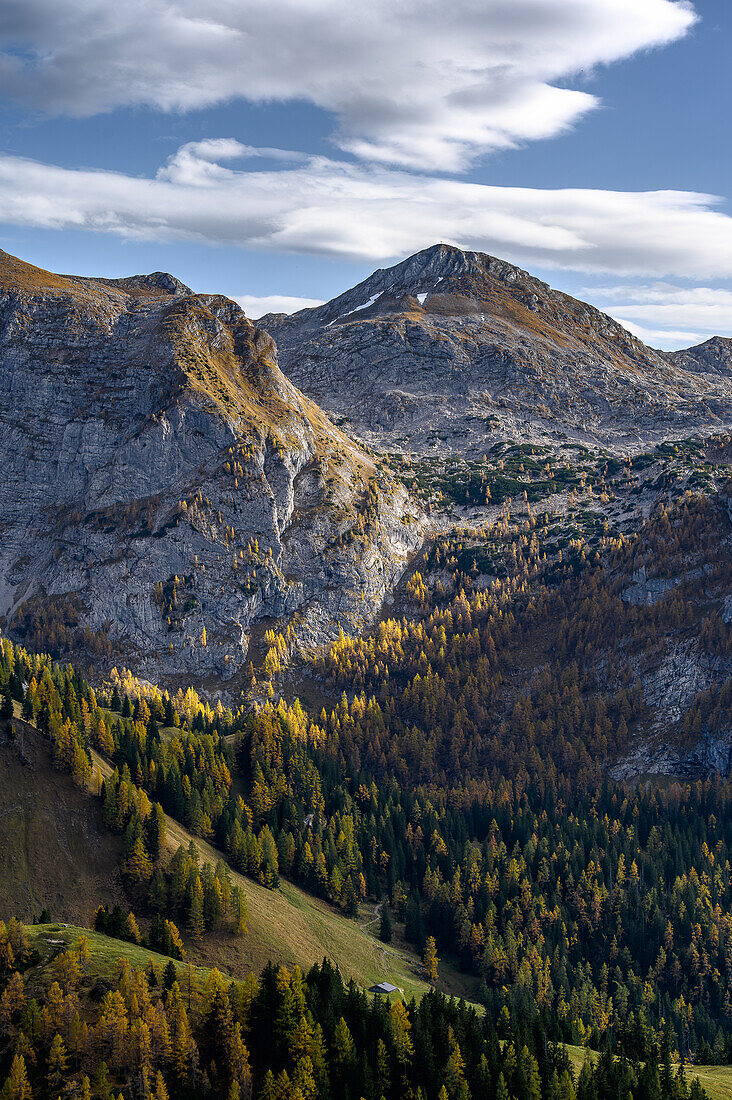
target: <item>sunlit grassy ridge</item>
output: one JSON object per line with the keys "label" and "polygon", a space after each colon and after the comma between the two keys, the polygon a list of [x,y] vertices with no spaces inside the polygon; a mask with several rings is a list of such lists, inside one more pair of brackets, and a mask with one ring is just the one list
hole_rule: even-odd
{"label": "sunlit grassy ridge", "polygon": [[[186,962],[176,961],[147,948],[113,938],[83,927],[59,923],[24,926],[31,949],[37,951],[42,959],[28,977],[34,982],[43,977],[48,967],[59,953],[73,947],[79,937],[84,936],[88,939],[90,956],[85,968],[86,975],[91,978],[112,976],[120,959],[135,967],[146,967],[151,959],[156,967],[163,968],[173,961],[180,981],[187,977],[189,968]],[[202,983],[209,972],[208,968],[192,965],[191,970],[195,982]]]}

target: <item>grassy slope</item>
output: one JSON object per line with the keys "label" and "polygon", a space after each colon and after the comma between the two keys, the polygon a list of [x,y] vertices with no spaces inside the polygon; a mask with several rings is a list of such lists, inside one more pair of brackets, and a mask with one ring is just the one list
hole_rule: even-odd
{"label": "grassy slope", "polygon": [[[284,879],[277,890],[270,890],[232,870],[232,881],[241,887],[246,897],[249,915],[247,936],[240,940],[228,935],[207,938],[200,947],[192,949],[197,960],[237,973],[249,970],[259,971],[269,959],[292,966],[295,962],[306,968],[328,956],[340,969],[346,979],[353,978],[359,985],[367,987],[385,979],[403,990],[406,996],[422,996],[429,987],[417,974],[421,964],[414,952],[404,947],[384,947],[370,930],[365,929]],[[193,837],[178,823],[168,818],[167,843],[171,851],[193,839],[204,860],[215,862],[222,854],[199,838]],[[445,990],[458,992],[456,977],[448,969],[445,976],[450,984]]]}
{"label": "grassy slope", "polygon": [[56,919],[88,924],[100,899],[125,904],[125,896],[119,872],[120,839],[108,833],[103,824],[100,806],[75,787],[70,777],[53,769],[47,743],[34,731],[26,730],[24,749],[27,764],[20,763],[18,743],[3,743],[4,730],[0,729],[0,918],[15,916],[27,923],[46,905]]}
{"label": "grassy slope", "polygon": [[[40,978],[44,976],[46,969],[58,953],[72,946],[82,934],[89,940],[90,960],[85,969],[88,976],[92,978],[109,976],[114,972],[118,960],[125,959],[133,966],[144,968],[151,958],[157,967],[163,968],[172,960],[157,952],[109,937],[83,927],[67,924],[54,923],[48,924],[25,926],[30,946],[38,951],[42,960],[37,969],[28,973]],[[188,962],[174,962],[181,981],[188,971]],[[204,980],[208,970],[194,966],[193,972],[199,981]]]}
{"label": "grassy slope", "polygon": [[710,1066],[688,1067],[686,1071],[688,1081],[698,1076],[701,1085],[707,1092],[712,1100],[732,1100],[732,1066],[726,1065],[720,1066]]}
{"label": "grassy slope", "polygon": [[[253,970],[258,973],[268,960],[307,968],[327,955],[340,969],[344,977],[366,987],[384,979],[404,990],[405,995],[421,996],[429,987],[418,975],[419,958],[407,948],[385,948],[370,931],[365,931],[326,904],[283,880],[278,890],[269,890],[231,869],[232,882],[238,884],[245,894],[249,916],[247,936],[239,939],[228,934],[206,937],[200,946],[189,945],[192,959],[238,975]],[[199,837],[193,837],[179,822],[166,817],[166,846],[170,855],[182,844],[187,848],[192,839],[204,860],[215,863],[223,855]],[[446,992],[464,992],[465,983],[451,968],[445,967]],[[94,772],[93,787],[98,790],[99,776],[109,774],[109,764],[93,752]]]}
{"label": "grassy slope", "polygon": [[[728,1065],[712,1066],[699,1066],[687,1065],[685,1069],[686,1079],[690,1084],[697,1076],[701,1084],[712,1100],[732,1100],[732,1066]],[[578,1075],[587,1056],[594,1061],[597,1057],[597,1053],[578,1046],[567,1045],[566,1049],[576,1075]]]}

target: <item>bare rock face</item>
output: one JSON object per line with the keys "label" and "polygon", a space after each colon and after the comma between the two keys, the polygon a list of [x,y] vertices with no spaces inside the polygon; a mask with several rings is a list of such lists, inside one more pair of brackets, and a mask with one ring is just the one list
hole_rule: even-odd
{"label": "bare rock face", "polygon": [[420,522],[405,492],[379,476],[369,455],[339,430],[281,374],[274,340],[224,297],[194,294],[171,276],[160,273],[115,281],[74,278],[43,272],[0,252],[0,405],[3,477],[0,486],[0,611],[9,630],[38,648],[83,648],[97,661],[124,661],[145,675],[230,678],[247,660],[252,633],[268,618],[292,624],[300,644],[323,642],[343,629],[358,630],[372,617],[420,537]]}
{"label": "bare rock face", "polygon": [[687,371],[702,374],[718,375],[727,378],[732,378],[732,339],[723,337],[713,337],[703,343],[690,348],[675,352],[667,353],[667,358],[674,364]]}
{"label": "bare rock face", "polygon": [[631,452],[653,442],[732,422],[732,376],[726,351],[726,367],[712,366],[702,348],[667,356],[646,346],[615,321],[589,305],[558,292],[521,269],[489,256],[438,244],[389,269],[377,271],[360,285],[320,307],[300,311],[291,317],[271,315],[261,321],[277,341],[283,370],[301,389],[369,442],[383,447],[429,453],[479,453],[493,439],[521,438],[548,443],[569,439]]}

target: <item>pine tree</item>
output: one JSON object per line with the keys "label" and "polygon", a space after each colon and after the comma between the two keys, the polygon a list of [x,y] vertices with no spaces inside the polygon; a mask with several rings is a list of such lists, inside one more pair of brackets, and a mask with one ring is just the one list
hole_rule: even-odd
{"label": "pine tree", "polygon": [[333,1056],[337,1065],[343,1069],[351,1062],[354,1056],[355,1046],[351,1033],[344,1018],[340,1017],[335,1027],[333,1042]]}
{"label": "pine tree", "polygon": [[196,940],[200,940],[205,930],[204,917],[204,898],[203,889],[200,877],[197,876],[195,881],[188,918],[187,927],[190,934]]}
{"label": "pine tree", "polygon": [[431,936],[427,938],[423,958],[423,963],[432,984],[436,984],[438,977],[438,970],[439,960],[436,949],[436,939]]}
{"label": "pine tree", "polygon": [[140,944],[141,938],[139,927],[133,913],[131,911],[127,917],[126,922],[125,937],[127,941],[136,944]]}
{"label": "pine tree", "polygon": [[499,1075],[496,1090],[496,1100],[509,1100],[509,1095],[505,1079],[502,1071]]}
{"label": "pine tree", "polygon": [[26,1064],[23,1056],[16,1053],[13,1058],[9,1076],[2,1091],[3,1100],[31,1100],[32,1092],[27,1073]]}
{"label": "pine tree", "polygon": [[164,873],[160,867],[156,867],[153,873],[148,894],[148,900],[151,907],[155,912],[160,913],[166,909],[168,904],[168,892]]}
{"label": "pine tree", "polygon": [[118,809],[118,803],[116,791],[116,778],[119,779],[116,772],[105,780],[104,785],[103,811],[104,823],[108,829],[116,829],[117,825]]}
{"label": "pine tree", "polygon": [[142,837],[138,834],[123,867],[124,872],[136,883],[148,881],[152,873],[152,864],[144,844]]}
{"label": "pine tree", "polygon": [[7,719],[12,718],[14,713],[13,700],[9,684],[4,687],[2,694],[2,702],[0,705],[0,717]]}
{"label": "pine tree", "polygon": [[272,1070],[268,1069],[265,1075],[258,1095],[257,1100],[276,1100],[281,1094],[278,1090]]}
{"label": "pine tree", "polygon": [[66,1049],[60,1034],[56,1033],[51,1044],[47,1061],[47,1078],[50,1091],[55,1095],[60,1088],[65,1079],[67,1060]]}
{"label": "pine tree", "polygon": [[258,840],[262,855],[261,877],[265,885],[271,888],[276,888],[279,884],[277,847],[269,827],[265,825],[260,832]]}
{"label": "pine tree", "polygon": [[389,1021],[394,1051],[398,1060],[403,1067],[407,1066],[414,1053],[411,1035],[411,1022],[403,1002],[399,1000],[392,1003],[389,1009]]}
{"label": "pine tree", "polygon": [[23,1009],[26,1002],[23,976],[16,970],[12,975],[8,984],[0,997],[0,1033],[6,1031],[14,1016]]}
{"label": "pine tree", "polygon": [[388,1095],[390,1087],[390,1067],[388,1051],[385,1044],[382,1039],[379,1039],[377,1045],[376,1074],[376,1086],[377,1094],[384,1096]]}
{"label": "pine tree", "polygon": [[525,1045],[521,1052],[518,1070],[519,1077],[522,1082],[521,1095],[528,1100],[542,1100],[541,1086],[538,1063]]}
{"label": "pine tree", "polygon": [[145,827],[147,846],[150,857],[156,863],[160,856],[161,849],[165,842],[165,816],[162,807],[159,803],[155,804],[145,820]]}
{"label": "pine tree", "polygon": [[166,953],[176,959],[183,960],[186,954],[181,936],[177,927],[171,920],[164,919],[164,935],[165,939]]}
{"label": "pine tree", "polygon": [[246,936],[248,929],[248,914],[245,896],[241,888],[238,885],[234,885],[232,893],[233,906],[235,925],[235,931],[237,936]]}

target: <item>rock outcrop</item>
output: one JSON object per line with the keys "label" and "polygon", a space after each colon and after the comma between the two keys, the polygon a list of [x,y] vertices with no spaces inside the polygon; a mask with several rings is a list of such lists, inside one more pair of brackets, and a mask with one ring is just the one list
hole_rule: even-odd
{"label": "rock outcrop", "polygon": [[708,340],[690,348],[675,352],[667,353],[667,358],[675,365],[686,371],[702,374],[719,375],[728,379],[732,378],[732,339],[723,337],[713,337]]}
{"label": "rock outcrop", "polygon": [[419,519],[405,492],[379,475],[370,456],[337,428],[282,375],[273,339],[224,297],[197,294],[163,273],[118,280],[94,280],[51,275],[0,252],[0,405],[3,477],[0,483],[0,610],[7,628],[36,648],[83,649],[99,662],[122,661],[144,676],[229,679],[248,659],[252,639],[265,619],[280,629],[291,623],[298,644],[323,642],[343,628],[357,631],[375,612],[402,569],[406,554],[419,543]]}
{"label": "rock outcrop", "polygon": [[560,445],[565,439],[631,452],[657,441],[732,422],[732,374],[712,363],[705,347],[667,356],[646,346],[614,320],[589,305],[557,291],[522,270],[490,256],[439,244],[373,276],[321,307],[300,311],[292,316],[270,315],[260,321],[277,341],[283,370],[301,389],[369,442],[386,448],[427,453],[481,453],[492,440],[506,438]]}

